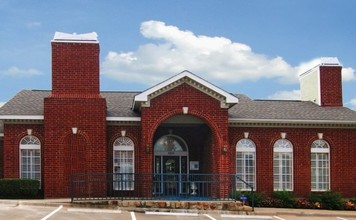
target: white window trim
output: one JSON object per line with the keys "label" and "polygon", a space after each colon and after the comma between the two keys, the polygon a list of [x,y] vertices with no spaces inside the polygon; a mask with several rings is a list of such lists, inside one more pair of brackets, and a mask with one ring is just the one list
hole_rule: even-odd
{"label": "white window trim", "polygon": [[[257,184],[256,179],[257,181],[256,172],[256,145],[251,139],[245,138],[244,139],[240,139],[236,144],[236,150],[235,155],[237,156],[237,153],[253,153],[254,155],[254,172],[253,170],[254,175],[253,186],[255,191],[257,188]],[[252,147],[246,146],[242,141],[248,141],[251,145],[252,143]],[[242,184],[246,187],[241,188],[241,190],[249,190],[251,189],[247,187],[246,184]],[[237,159],[236,157],[236,159],[235,164],[236,166]],[[237,166],[235,169],[236,169],[237,172]],[[242,144],[239,144],[240,143]]]}
{"label": "white window trim", "polygon": [[[291,188],[289,189],[285,189],[281,186],[283,185],[281,180],[280,179],[278,189],[275,189],[274,187],[274,191],[284,191],[282,190],[289,191],[294,191],[294,163],[293,144],[288,140],[283,138],[278,140],[274,143],[273,152],[273,169],[274,167],[274,157],[275,153],[278,153],[279,154],[278,159],[279,157],[279,164],[278,162],[279,168],[279,178],[281,179],[282,172],[281,171],[283,167],[280,162],[280,157],[281,157],[280,153],[290,153],[291,155]],[[285,142],[282,144],[285,146],[286,143],[288,143],[288,147],[283,147],[281,146],[283,145],[278,145],[277,146],[278,142],[283,142],[281,141]],[[273,172],[273,186],[274,184],[274,170]]]}
{"label": "white window trim", "polygon": [[[41,189],[42,175],[42,160],[41,147],[41,143],[39,139],[35,136],[31,135],[29,135],[22,138],[19,145],[19,176],[21,179],[25,177],[22,177],[22,154],[21,156],[22,150],[40,150],[39,163],[39,173],[40,173],[38,181],[40,182],[40,187]],[[24,144],[22,143],[25,138],[34,138],[40,144]],[[36,178],[35,180],[37,180]]]}
{"label": "white window trim", "polygon": [[[311,153],[319,153],[328,154],[328,189],[319,189],[319,187],[316,188],[318,189],[311,189],[312,192],[322,192],[329,191],[331,188],[331,182],[330,161],[330,145],[324,140],[322,140],[318,139],[320,140],[315,140],[312,144],[311,149]],[[313,147],[316,141],[322,141],[324,145],[325,143],[327,147],[328,148],[321,148]],[[318,170],[315,171],[318,172]]]}
{"label": "white window trim", "polygon": [[[115,151],[132,151],[133,156],[132,159],[132,165],[133,175],[135,175],[135,156],[134,147],[134,143],[130,138],[121,136],[114,141],[113,148],[113,154],[112,158],[113,164],[113,172],[115,175],[115,167],[116,167],[120,164],[116,163],[115,162]],[[118,187],[116,188],[114,184],[113,186],[113,190],[118,191],[131,191],[135,189],[135,185],[133,182],[133,187],[129,189],[121,189]],[[114,145],[121,139],[125,142],[124,145]]]}

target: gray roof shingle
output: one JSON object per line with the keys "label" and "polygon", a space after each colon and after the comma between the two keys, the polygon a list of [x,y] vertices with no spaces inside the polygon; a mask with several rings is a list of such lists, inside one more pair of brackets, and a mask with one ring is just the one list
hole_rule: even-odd
{"label": "gray roof shingle", "polygon": [[356,122],[356,111],[351,110],[345,107],[322,107],[312,102],[308,101],[275,100],[252,100],[247,97],[243,95],[234,95],[239,98],[240,102],[229,109],[229,118],[240,119],[261,119],[265,120],[269,119],[274,120],[314,120],[337,121],[352,121]]}
{"label": "gray roof shingle", "polygon": [[[344,107],[321,107],[311,102],[305,101],[288,101],[266,100],[253,100],[244,95],[236,94],[235,96],[239,98],[239,103],[229,109],[229,119],[252,119],[256,120],[260,119],[283,120],[318,120],[333,121],[356,122],[356,112]],[[43,115],[43,101],[50,93],[50,91],[36,90],[22,90],[13,98],[3,106],[0,109],[0,115]],[[107,117],[140,117],[139,113],[132,110],[132,104],[134,97],[139,92],[101,92],[102,97],[106,98],[107,104]]]}

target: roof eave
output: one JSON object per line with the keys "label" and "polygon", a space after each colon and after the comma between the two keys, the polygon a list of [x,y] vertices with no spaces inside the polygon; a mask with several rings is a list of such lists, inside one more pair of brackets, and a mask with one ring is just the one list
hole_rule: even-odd
{"label": "roof eave", "polygon": [[44,116],[42,115],[0,115],[0,120],[44,120]]}

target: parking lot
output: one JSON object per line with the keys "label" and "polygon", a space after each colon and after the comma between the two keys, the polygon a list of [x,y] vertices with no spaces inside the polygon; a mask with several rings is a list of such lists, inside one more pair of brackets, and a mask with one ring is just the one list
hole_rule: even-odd
{"label": "parking lot", "polygon": [[315,215],[307,214],[303,215],[299,214],[277,214],[251,215],[247,216],[230,214],[223,214],[219,212],[197,213],[186,213],[182,212],[178,213],[156,212],[132,212],[123,210],[103,209],[83,208],[63,207],[62,205],[54,206],[43,206],[39,205],[33,206],[29,205],[7,204],[0,204],[0,219],[7,219],[15,220],[19,219],[24,220],[58,220],[62,219],[75,220],[107,219],[106,220],[112,219],[135,220],[149,220],[188,219],[204,220],[253,219],[291,220],[356,220],[356,213],[353,215],[345,214],[345,212],[340,212],[340,215],[319,215],[321,214]]}

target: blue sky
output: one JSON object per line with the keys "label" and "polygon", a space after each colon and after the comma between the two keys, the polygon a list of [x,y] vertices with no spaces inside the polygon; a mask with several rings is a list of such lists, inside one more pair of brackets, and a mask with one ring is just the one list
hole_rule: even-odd
{"label": "blue sky", "polygon": [[68,33],[82,33],[97,32],[100,43],[101,77],[101,91],[142,91],[163,80],[184,70],[188,70],[231,93],[243,93],[254,99],[299,99],[299,87],[298,74],[316,65],[321,57],[337,57],[343,66],[343,97],[345,106],[356,109],[356,46],[355,42],[356,30],[356,1],[350,0],[275,0],[271,1],[255,0],[244,1],[236,0],[178,0],[141,0],[100,1],[92,0],[31,1],[1,0],[0,8],[0,105],[12,98],[16,93],[23,89],[51,89],[51,58],[50,43],[56,31]]}

